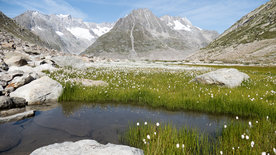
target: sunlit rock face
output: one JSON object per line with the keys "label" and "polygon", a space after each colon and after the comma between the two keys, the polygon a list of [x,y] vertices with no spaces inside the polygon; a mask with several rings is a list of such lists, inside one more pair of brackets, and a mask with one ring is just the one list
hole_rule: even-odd
{"label": "sunlit rock face", "polygon": [[160,18],[155,16],[149,9],[138,9],[132,11],[130,14],[123,18],[119,19],[110,31],[96,40],[83,54],[96,56],[123,58],[129,58],[133,59],[136,58],[155,59],[182,58],[200,48],[205,46],[216,37],[218,36],[218,32],[206,31],[192,25],[190,21],[185,18],[165,16]]}

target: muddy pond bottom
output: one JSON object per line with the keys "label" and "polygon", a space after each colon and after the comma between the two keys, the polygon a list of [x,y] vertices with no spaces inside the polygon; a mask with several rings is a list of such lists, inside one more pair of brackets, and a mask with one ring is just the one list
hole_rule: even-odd
{"label": "muddy pond bottom", "polygon": [[62,103],[56,108],[46,111],[37,111],[34,117],[15,122],[0,124],[0,134],[4,134],[4,139],[0,139],[0,154],[28,154],[40,147],[55,143],[60,143],[66,141],[75,141],[85,139],[92,139],[104,144],[109,143],[120,144],[120,138],[128,128],[130,124],[135,124],[138,122],[143,126],[145,121],[154,123],[158,122],[162,125],[163,124],[169,123],[179,128],[183,127],[192,128],[196,128],[201,132],[209,133],[211,135],[222,128],[224,124],[231,120],[231,118],[224,116],[209,115],[207,114],[191,112],[173,112],[160,109],[153,109],[146,107],[142,107],[129,105],[115,104],[96,104],[66,103]]}

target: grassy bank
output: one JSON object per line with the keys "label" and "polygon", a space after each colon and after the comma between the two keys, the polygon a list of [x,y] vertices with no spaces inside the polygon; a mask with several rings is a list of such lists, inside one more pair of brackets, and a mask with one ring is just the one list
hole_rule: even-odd
{"label": "grassy bank", "polygon": [[139,126],[135,125],[131,125],[128,131],[124,136],[122,142],[133,147],[137,147],[142,149],[146,155],[171,154],[171,155],[176,154],[260,154],[263,152],[274,154],[276,153],[275,147],[276,145],[276,126],[268,120],[263,120],[259,121],[255,120],[247,124],[239,121],[239,120],[234,121],[227,125],[225,125],[222,131],[216,133],[215,137],[204,134],[199,134],[195,129],[191,130],[184,128],[178,130],[170,125],[162,125],[158,126],[155,124],[150,124],[144,125],[144,123],[140,122]]}
{"label": "grassy bank", "polygon": [[[273,122],[276,118],[275,92],[276,88],[276,72],[275,68],[245,67],[238,67],[238,69],[246,73],[250,76],[249,80],[244,82],[241,86],[232,89],[213,85],[206,85],[190,82],[194,77],[208,71],[189,71],[177,70],[155,69],[128,69],[94,68],[82,71],[70,69],[60,70],[49,75],[63,84],[65,88],[63,94],[59,100],[62,101],[74,101],[95,102],[100,103],[109,102],[145,105],[153,107],[161,107],[170,110],[189,110],[219,114],[226,114],[236,116],[252,118],[265,118],[269,116]],[[106,87],[86,87],[70,82],[70,78],[83,78],[95,80],[104,80],[110,85]]]}

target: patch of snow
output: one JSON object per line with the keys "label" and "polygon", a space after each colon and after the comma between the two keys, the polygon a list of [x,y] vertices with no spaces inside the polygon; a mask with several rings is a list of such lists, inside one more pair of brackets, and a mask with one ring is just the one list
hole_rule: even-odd
{"label": "patch of snow", "polygon": [[83,28],[79,27],[74,27],[70,28],[65,28],[70,32],[76,37],[80,39],[84,39],[91,40],[95,37],[93,36],[92,36],[88,29]]}
{"label": "patch of snow", "polygon": [[55,31],[59,36],[63,36],[64,34],[63,33],[59,31]]}
{"label": "patch of snow", "polygon": [[107,27],[102,27],[96,26],[98,27],[91,30],[94,32],[98,37],[99,35],[99,37],[108,32],[113,28],[109,27],[111,28]]}
{"label": "patch of snow", "polygon": [[44,29],[38,26],[33,27],[31,30],[33,30],[37,29],[41,31],[44,31]]}
{"label": "patch of snow", "polygon": [[67,18],[71,15],[58,14],[57,17],[62,18]]}
{"label": "patch of snow", "polygon": [[175,21],[174,22],[174,29],[176,30],[180,30],[191,31],[190,26],[186,26],[182,24],[182,23],[177,20]]}
{"label": "patch of snow", "polygon": [[196,26],[195,27],[201,31],[202,29]]}

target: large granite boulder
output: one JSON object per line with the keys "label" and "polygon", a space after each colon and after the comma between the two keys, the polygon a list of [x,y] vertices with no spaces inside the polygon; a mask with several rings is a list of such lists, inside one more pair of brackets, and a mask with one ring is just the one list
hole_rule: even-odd
{"label": "large granite boulder", "polygon": [[105,145],[101,144],[94,140],[79,140],[81,141],[74,142],[70,142],[58,143],[42,147],[37,149],[30,154],[33,155],[71,155],[75,154],[88,155],[94,154],[92,155],[143,155],[143,151],[139,149],[136,148],[123,145],[119,145],[111,144],[109,143]]}
{"label": "large granite boulder", "polygon": [[226,68],[222,68],[224,69],[219,69],[215,71],[209,72],[202,75],[197,76],[191,81],[194,81],[205,84],[219,85],[224,86],[231,88],[238,86],[240,86],[243,81],[248,79],[249,77],[248,75],[244,73],[232,68],[228,69]]}
{"label": "large granite boulder", "polygon": [[43,77],[33,81],[28,84],[24,85],[25,86],[20,87],[10,94],[11,97],[20,97],[25,98],[29,105],[36,104],[40,104],[48,102],[54,102],[58,100],[58,98],[62,93],[63,89],[61,84],[54,80],[46,76]]}

